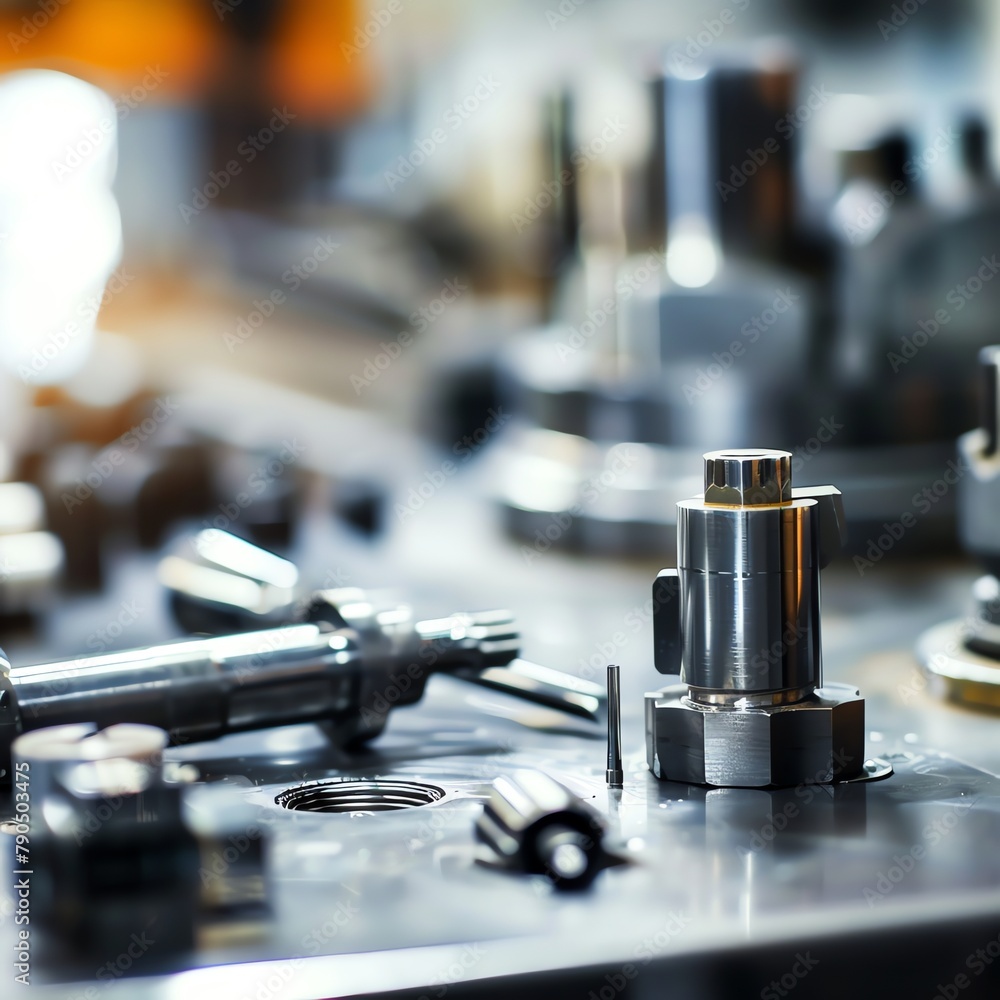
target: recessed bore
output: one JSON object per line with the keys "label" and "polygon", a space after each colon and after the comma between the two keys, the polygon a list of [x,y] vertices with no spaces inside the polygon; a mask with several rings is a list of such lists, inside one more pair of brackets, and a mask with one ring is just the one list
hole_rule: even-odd
{"label": "recessed bore", "polygon": [[362,813],[398,810],[432,804],[442,799],[446,793],[439,787],[425,783],[397,780],[336,779],[314,782],[289,788],[275,797],[275,802],[286,809],[322,813]]}

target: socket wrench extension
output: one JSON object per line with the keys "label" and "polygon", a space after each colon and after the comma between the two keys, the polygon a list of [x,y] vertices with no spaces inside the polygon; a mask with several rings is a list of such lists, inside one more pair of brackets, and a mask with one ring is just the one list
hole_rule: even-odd
{"label": "socket wrench extension", "polygon": [[792,490],[790,453],[770,450],[731,450],[705,454],[705,495],[678,503],[677,569],[664,570],[654,583],[654,661],[660,673],[679,674],[680,683],[646,695],[647,764],[658,778],[710,785],[759,787],[831,782],[859,776],[864,769],[864,703],[857,688],[822,683],[818,574],[843,544],[843,514],[839,491],[832,487]]}

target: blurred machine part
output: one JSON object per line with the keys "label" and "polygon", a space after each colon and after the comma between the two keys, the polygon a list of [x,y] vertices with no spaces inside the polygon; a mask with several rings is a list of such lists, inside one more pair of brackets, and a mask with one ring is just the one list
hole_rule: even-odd
{"label": "blurred machine part", "polygon": [[29,828],[18,841],[21,867],[31,876],[31,918],[43,929],[40,957],[50,971],[63,976],[69,968],[93,968],[93,962],[120,953],[135,960],[114,968],[117,976],[133,966],[164,968],[195,947],[200,926],[234,917],[242,921],[244,937],[250,915],[266,913],[265,840],[243,801],[232,788],[193,786],[197,773],[188,765],[164,762],[162,753],[170,738],[163,730],[143,724],[119,723],[99,730],[90,722],[34,730],[16,738],[11,749],[14,763],[13,788],[28,805]]}
{"label": "blurred machine part", "polygon": [[159,562],[157,576],[169,595],[173,615],[186,632],[216,634],[238,631],[250,631],[286,622],[292,613],[292,606],[299,597],[299,572],[293,563],[220,529],[210,528],[180,539]]}
{"label": "blurred machine part", "polygon": [[0,536],[0,609],[5,616],[37,612],[46,607],[58,582],[63,565],[63,548],[57,537],[49,532],[35,531]]}
{"label": "blurred machine part", "polygon": [[[745,57],[718,60],[709,67],[673,67],[657,80],[655,134],[665,147],[661,178],[666,214],[666,247],[619,261],[575,325],[567,321],[512,345],[505,362],[507,390],[522,425],[504,442],[509,453],[500,464],[501,492],[514,532],[532,538],[551,516],[577,507],[576,518],[620,525],[618,536],[607,539],[610,551],[661,547],[665,539],[667,495],[681,484],[671,483],[676,453],[702,448],[722,436],[740,443],[777,437],[787,420],[796,418],[796,394],[806,375],[812,334],[812,310],[804,276],[786,267],[795,256],[792,174],[796,139],[788,117],[794,110],[796,72],[787,51],[769,45]],[[603,474],[604,455],[619,442],[643,444],[641,467],[615,470],[595,504],[587,481]],[[589,549],[601,528],[586,528]]]}
{"label": "blurred machine part", "polygon": [[[777,439],[797,441],[793,462],[815,480],[836,480],[851,492],[852,543],[859,549],[916,503],[921,527],[901,543],[912,550],[946,543],[955,500],[949,494],[926,506],[913,499],[950,459],[949,427],[969,406],[968,380],[958,359],[989,341],[995,269],[991,261],[997,188],[985,167],[983,125],[967,115],[919,149],[917,124],[907,131],[868,130],[859,105],[873,100],[798,87],[797,65],[785,45],[761,44],[670,64],[659,78],[656,100],[666,220],[666,247],[622,260],[604,298],[578,297],[588,308],[512,343],[501,361],[505,397],[518,418],[498,443],[493,481],[511,533],[538,547],[632,555],[673,549],[675,503],[691,492],[684,471],[709,443],[723,436],[737,445]],[[813,123],[833,121],[840,129],[815,126],[809,159],[837,178],[840,192],[821,225],[807,220],[798,178],[801,139]]]}
{"label": "blurred machine part", "polygon": [[[173,525],[184,519],[209,514],[218,496],[234,496],[223,484],[219,448],[186,430],[175,418],[179,404],[174,394],[131,390],[122,398],[87,405],[64,387],[49,391],[28,414],[24,424],[35,431],[19,456],[19,467],[44,495],[48,522],[66,549],[66,583],[73,591],[98,590],[104,582],[111,540],[118,537],[147,550],[158,547]],[[101,354],[101,338],[95,346]]]}
{"label": "blurred machine part", "polygon": [[578,889],[586,886],[609,860],[604,850],[605,824],[598,813],[553,778],[541,771],[520,770],[500,777],[493,783],[488,800],[476,824],[476,836],[492,848],[501,866],[528,874],[545,875],[560,889]]}
{"label": "blurred machine part", "polygon": [[31,872],[32,914],[50,936],[47,961],[56,967],[126,952],[138,938],[155,943],[154,958],[162,962],[193,948],[200,886],[198,844],[182,818],[181,784],[167,779],[161,754],[168,741],[166,732],[147,725],[113,725],[97,733],[94,724],[76,724],[26,733],[6,749],[14,758],[13,786],[30,790],[31,835],[23,855]]}
{"label": "blurred machine part", "polygon": [[64,548],[59,538],[47,530],[44,500],[37,488],[27,482],[0,483],[0,617],[34,613],[44,609],[52,599],[54,591],[60,581],[65,561]]}
{"label": "blurred machine part", "polygon": [[959,458],[969,476],[962,476],[958,483],[959,496],[959,536],[965,550],[980,560],[990,573],[1000,576],[1000,526],[996,520],[1000,508],[1000,461],[998,441],[1000,437],[1000,347],[994,345],[981,349],[978,359],[980,418],[979,427],[963,435],[958,442]]}
{"label": "blurred machine part", "polygon": [[963,435],[958,442],[959,463],[954,474],[959,497],[959,534],[964,549],[981,562],[988,572],[973,583],[967,616],[959,620],[942,623],[927,630],[918,640],[916,653],[936,689],[949,698],[975,706],[996,709],[1000,708],[1000,525],[1000,454],[997,449],[1000,432],[1000,346],[983,348],[979,355],[981,418],[979,427]]}
{"label": "blurred machine part", "polygon": [[836,242],[835,331],[830,361],[836,390],[863,422],[870,443],[886,445],[949,441],[969,426],[975,415],[974,381],[970,377],[977,351],[995,339],[994,317],[1000,304],[1000,284],[993,280],[1000,270],[996,250],[1000,219],[1000,189],[991,175],[984,151],[990,137],[983,120],[956,107],[946,125],[931,135],[922,134],[919,120],[890,120],[873,132],[862,123],[877,112],[878,101],[858,95],[843,95],[831,105],[831,118],[842,130],[826,140],[837,144],[835,170],[842,188],[830,214],[829,231]]}
{"label": "blurred machine part", "polygon": [[864,702],[856,688],[823,684],[820,626],[819,573],[843,544],[843,511],[838,490],[822,487],[815,491],[792,489],[790,452],[736,449],[704,455],[705,496],[678,503],[677,570],[663,570],[654,587],[655,667],[662,673],[680,675],[680,683],[646,695],[646,742],[648,767],[660,779],[718,786],[779,787],[850,779],[864,774],[865,737]]}

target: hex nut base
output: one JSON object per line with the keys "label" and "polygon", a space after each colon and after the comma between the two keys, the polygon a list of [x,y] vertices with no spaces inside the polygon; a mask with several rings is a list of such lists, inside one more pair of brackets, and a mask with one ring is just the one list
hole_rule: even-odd
{"label": "hex nut base", "polygon": [[679,683],[645,695],[647,764],[658,779],[721,787],[787,787],[802,784],[820,784],[857,777],[863,771],[865,756],[864,701],[856,687],[829,683],[798,703],[771,707],[735,708],[702,705],[689,700],[687,686]]}

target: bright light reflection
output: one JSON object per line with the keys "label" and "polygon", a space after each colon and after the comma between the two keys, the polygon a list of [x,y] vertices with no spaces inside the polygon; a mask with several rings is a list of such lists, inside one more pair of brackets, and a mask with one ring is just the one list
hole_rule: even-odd
{"label": "bright light reflection", "polygon": [[719,264],[719,253],[705,221],[697,217],[682,217],[671,224],[672,231],[668,240],[667,257],[667,272],[671,280],[684,287],[697,288],[705,286],[715,277]]}

